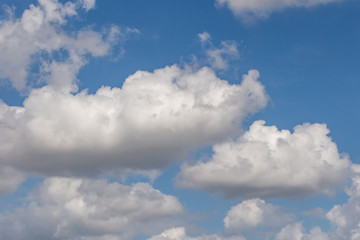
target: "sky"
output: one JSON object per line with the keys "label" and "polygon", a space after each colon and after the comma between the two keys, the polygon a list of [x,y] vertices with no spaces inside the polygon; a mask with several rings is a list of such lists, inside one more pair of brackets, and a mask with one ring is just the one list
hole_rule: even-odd
{"label": "sky", "polygon": [[355,0],[146,0],[120,1],[82,0],[0,0],[0,240],[61,240],[355,240],[360,240],[360,151],[358,145],[360,114],[358,107],[360,100],[359,64],[360,60],[360,2]]}

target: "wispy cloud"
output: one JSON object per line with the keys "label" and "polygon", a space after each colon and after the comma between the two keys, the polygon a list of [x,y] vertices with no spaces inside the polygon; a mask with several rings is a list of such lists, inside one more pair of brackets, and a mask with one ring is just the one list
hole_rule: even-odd
{"label": "wispy cloud", "polygon": [[213,69],[220,70],[227,70],[229,67],[229,62],[232,60],[238,59],[240,55],[238,49],[237,43],[235,41],[229,40],[225,41],[221,41],[220,45],[216,48],[212,43],[210,34],[206,32],[203,32],[198,34],[199,39],[205,52],[206,58],[206,63],[210,65]]}
{"label": "wispy cloud", "polygon": [[287,8],[307,8],[337,2],[346,1],[344,0],[216,0],[216,3],[220,6],[225,6],[231,10],[235,15],[240,17],[245,23],[250,23],[255,21],[259,19],[266,19],[273,12],[280,11]]}

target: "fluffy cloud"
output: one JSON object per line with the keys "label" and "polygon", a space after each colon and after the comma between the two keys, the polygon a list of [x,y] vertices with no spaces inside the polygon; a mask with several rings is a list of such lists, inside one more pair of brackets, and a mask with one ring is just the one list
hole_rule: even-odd
{"label": "fluffy cloud", "polygon": [[139,234],[150,234],[157,231],[161,231],[175,222],[170,219],[183,211],[182,206],[175,197],[163,194],[146,183],[137,183],[130,187],[115,183],[109,183],[104,180],[93,180],[69,178],[49,178],[44,181],[39,188],[29,196],[31,200],[27,207],[16,209],[12,212],[0,214],[0,230],[2,239],[35,239],[39,240],[52,239],[85,239],[89,240],[102,239],[130,239]]}
{"label": "fluffy cloud", "polygon": [[177,178],[178,185],[187,188],[202,189],[221,192],[230,197],[239,197],[243,198],[256,197],[266,198],[273,197],[293,197],[319,193],[331,193],[335,186],[343,182],[346,178],[350,163],[346,156],[339,155],[336,144],[327,136],[329,132],[325,124],[305,124],[296,126],[293,133],[287,130],[279,130],[274,126],[265,126],[265,121],[255,121],[249,130],[236,140],[215,145],[213,149],[214,153],[211,159],[206,162],[200,161],[194,165],[184,164]]}
{"label": "fluffy cloud", "polygon": [[46,174],[84,174],[101,173],[105,170],[127,168],[145,170],[164,168],[169,162],[177,160],[190,150],[225,138],[238,132],[243,118],[265,106],[268,100],[264,88],[258,80],[259,75],[257,71],[252,70],[245,76],[241,84],[231,85],[227,82],[219,79],[211,69],[203,68],[199,70],[181,69],[177,65],[156,70],[152,73],[143,71],[139,71],[127,78],[121,88],[102,87],[94,95],[83,92],[73,94],[56,91],[49,87],[33,90],[24,103],[24,107],[10,107],[0,102],[0,136],[1,162],[19,169]]}
{"label": "fluffy cloud", "polygon": [[244,237],[240,236],[225,237],[217,235],[205,235],[198,237],[191,237],[187,236],[185,229],[186,228],[180,227],[176,228],[173,228],[169,229],[158,235],[152,237],[147,240],[246,240]]}
{"label": "fluffy cloud", "polygon": [[343,239],[360,240],[360,165],[353,165],[352,168],[353,172],[352,181],[352,185],[346,192],[350,197],[346,203],[342,205],[336,205],[327,213],[327,217],[333,225],[337,227],[337,239]]}
{"label": "fluffy cloud", "polygon": [[252,21],[256,19],[261,19],[266,18],[273,12],[282,10],[286,8],[302,7],[305,8],[321,5],[323,5],[335,2],[340,2],[345,0],[216,0],[216,3],[221,6],[226,6],[236,15],[241,17],[245,21]]}
{"label": "fluffy cloud", "polygon": [[[57,89],[65,92],[77,90],[76,76],[81,67],[86,63],[86,56],[89,55],[96,57],[107,55],[115,44],[123,37],[132,31],[128,28],[123,31],[114,26],[103,33],[93,31],[88,28],[72,32],[66,32],[63,29],[70,17],[78,16],[78,12],[82,9],[87,11],[94,7],[95,0],[80,0],[72,2],[61,3],[56,0],[39,0],[37,5],[30,5],[29,9],[25,10],[20,18],[15,18],[10,10],[8,18],[0,22],[0,50],[2,54],[0,56],[0,79],[9,80],[16,89],[24,91],[28,87],[32,85],[37,85],[41,82],[45,82]],[[33,65],[40,65],[39,74],[41,78],[32,79],[29,75],[29,69],[33,68]],[[28,82],[34,80],[31,84]]]}
{"label": "fluffy cloud", "polygon": [[303,227],[301,223],[293,223],[295,224],[290,224],[286,226],[275,236],[275,240],[328,240],[330,239],[327,233],[323,233],[319,227],[315,227],[311,229],[309,234],[304,233],[304,231]]}
{"label": "fluffy cloud", "polygon": [[287,223],[293,221],[294,218],[295,217],[289,214],[285,214],[280,211],[279,207],[274,205],[265,203],[265,201],[260,199],[250,199],[243,202],[231,208],[227,215],[224,219],[224,225],[227,231],[234,233],[241,233],[248,230],[252,229],[260,225],[263,226],[282,226]]}
{"label": "fluffy cloud", "polygon": [[247,200],[231,208],[224,220],[225,234],[220,234],[204,235],[197,237],[189,237],[186,233],[185,228],[181,227],[173,228],[167,230],[158,235],[149,238],[148,240],[245,240],[246,238],[242,235],[248,231],[253,230],[257,227],[280,227],[294,220],[294,215],[282,213],[279,207],[274,205],[265,203],[265,201],[258,199],[250,199],[252,200]]}

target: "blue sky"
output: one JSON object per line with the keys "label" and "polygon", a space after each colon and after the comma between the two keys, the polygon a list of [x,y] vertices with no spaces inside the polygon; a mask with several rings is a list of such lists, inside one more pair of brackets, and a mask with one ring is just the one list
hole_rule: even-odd
{"label": "blue sky", "polygon": [[1,0],[0,37],[0,239],[74,239],[199,240],[255,240],[259,239],[282,240],[309,240],[360,239],[360,213],[358,209],[360,198],[360,153],[357,139],[360,134],[358,105],[360,101],[358,69],[359,61],[360,20],[358,16],[359,2],[354,0],[291,1],[263,0],[136,1],[54,0],[22,1]]}

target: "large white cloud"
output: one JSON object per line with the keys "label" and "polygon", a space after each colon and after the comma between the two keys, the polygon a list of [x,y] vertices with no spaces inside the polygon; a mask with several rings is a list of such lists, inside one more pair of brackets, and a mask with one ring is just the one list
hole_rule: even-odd
{"label": "large white cloud", "polygon": [[203,68],[199,70],[183,69],[176,66],[172,66],[150,72],[139,71],[127,78],[121,88],[102,87],[94,94],[89,94],[84,91],[76,94],[60,92],[49,87],[33,90],[24,103],[24,107],[10,107],[0,102],[0,148],[2,152],[0,159],[4,164],[27,171],[32,171],[44,174],[61,174],[65,175],[101,173],[106,170],[127,169],[149,170],[163,168],[172,161],[176,161],[190,150],[226,138],[238,132],[243,118],[265,106],[268,100],[264,88],[258,80],[259,74],[254,70],[245,75],[242,83],[233,85],[216,77],[215,73],[210,68]]}
{"label": "large white cloud", "polygon": [[263,200],[259,199],[249,199],[251,200],[246,200],[239,204],[231,208],[227,215],[224,219],[224,224],[225,228],[228,232],[235,233],[242,233],[255,228],[259,226],[266,227],[271,227],[282,226],[294,220],[294,216],[290,214],[286,214],[282,212],[278,206],[271,204],[267,203]]}
{"label": "large white cloud", "polygon": [[236,15],[241,17],[245,21],[252,21],[259,18],[266,18],[273,12],[282,10],[286,8],[290,8],[299,7],[306,8],[321,5],[323,5],[335,2],[340,2],[345,0],[216,0],[216,3],[222,6],[226,6]]}
{"label": "large white cloud", "polygon": [[347,202],[342,205],[336,205],[327,213],[327,217],[333,225],[337,227],[336,238],[339,239],[343,239],[360,240],[360,165],[352,165],[353,174],[352,179],[352,184],[350,188],[345,191],[350,197]]}
{"label": "large white cloud", "polygon": [[293,133],[287,130],[279,130],[274,126],[265,126],[263,121],[255,121],[249,130],[236,140],[213,146],[214,155],[207,161],[200,161],[194,165],[184,164],[177,178],[178,185],[187,188],[202,189],[221,192],[230,197],[239,197],[243,198],[256,197],[266,198],[271,197],[294,197],[320,193],[332,193],[336,185],[340,184],[346,179],[350,164],[348,158],[339,154],[336,145],[328,135],[329,131],[325,124],[305,124],[296,126]]}
{"label": "large white cloud", "polygon": [[163,194],[146,183],[137,183],[130,187],[116,183],[109,183],[104,180],[96,180],[69,178],[48,178],[29,196],[30,201],[28,206],[0,214],[0,227],[1,239],[10,239],[14,240],[27,239],[31,240],[64,239],[86,239],[90,240],[101,239],[112,239],[116,240],[131,239],[138,234],[152,234],[177,223],[172,217],[180,214],[183,210],[182,206],[175,197]]}
{"label": "large white cloud", "polygon": [[[119,39],[129,33],[138,30],[124,29],[123,31],[118,27],[114,26],[104,32],[97,32],[86,28],[76,31],[70,32],[63,30],[69,19],[78,16],[79,11],[83,9],[87,11],[94,7],[95,0],[80,0],[62,3],[55,0],[39,0],[37,5],[30,5],[29,9],[25,10],[20,18],[16,18],[10,10],[9,17],[0,22],[0,70],[0,79],[9,80],[16,89],[23,91],[27,88],[33,85],[37,86],[40,82],[45,82],[57,89],[65,92],[77,90],[76,76],[81,67],[87,62],[86,56],[90,55],[95,57],[109,54],[113,46],[119,42]],[[38,75],[33,79],[29,78],[30,69],[34,68],[33,64],[39,66]]]}

